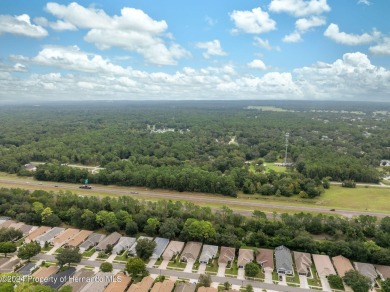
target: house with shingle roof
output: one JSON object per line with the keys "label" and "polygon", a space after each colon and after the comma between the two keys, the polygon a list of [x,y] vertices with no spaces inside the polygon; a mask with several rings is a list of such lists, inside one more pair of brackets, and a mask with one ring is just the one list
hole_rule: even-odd
{"label": "house with shingle roof", "polygon": [[284,246],[280,246],[276,248],[275,249],[275,253],[276,269],[279,274],[293,275],[294,274],[293,269],[293,262],[290,250],[286,247]]}
{"label": "house with shingle roof", "polygon": [[189,243],[188,241],[181,255],[181,261],[190,262],[195,262],[198,257],[201,250],[202,244],[203,243],[198,242],[194,242],[190,241]]}
{"label": "house with shingle roof", "polygon": [[354,265],[357,271],[361,273],[363,275],[369,278],[371,282],[372,288],[375,284],[375,281],[378,276],[377,272],[374,266],[374,265],[367,263],[354,262]]}
{"label": "house with shingle roof", "polygon": [[184,247],[185,243],[180,241],[171,241],[168,245],[164,252],[162,256],[163,256],[164,260],[171,260],[175,257],[180,254]]}
{"label": "house with shingle roof", "polygon": [[202,252],[199,259],[199,262],[202,263],[208,264],[210,261],[211,260],[215,258],[218,252],[218,246],[212,245],[205,245],[207,244],[203,245]]}
{"label": "house with shingle roof", "polygon": [[331,261],[329,256],[325,255],[323,255],[313,254],[313,258],[315,266],[316,269],[319,276],[322,277],[327,277],[330,275],[336,275],[336,272]]}
{"label": "house with shingle roof", "polygon": [[239,253],[238,257],[237,266],[240,268],[244,268],[246,264],[253,261],[254,259],[254,251],[251,249],[239,249]]}
{"label": "house with shingle roof", "polygon": [[333,264],[337,272],[340,277],[344,277],[346,272],[347,272],[354,269],[349,259],[348,259],[341,255],[333,257],[332,258]]}
{"label": "house with shingle roof", "polygon": [[295,263],[296,269],[299,275],[302,275],[309,276],[311,271],[310,268],[312,264],[311,256],[309,253],[299,252],[294,252],[296,251],[293,252]]}
{"label": "house with shingle roof", "polygon": [[260,265],[262,266],[263,270],[267,270],[272,271],[274,270],[274,257],[273,259],[274,251],[270,249],[259,248],[256,257],[256,262]]}
{"label": "house with shingle roof", "polygon": [[90,248],[95,246],[106,237],[105,235],[97,233],[92,233],[79,247],[81,254]]}
{"label": "house with shingle roof", "polygon": [[119,240],[122,236],[118,232],[114,232],[112,233],[106,237],[101,241],[99,243],[96,247],[97,252],[98,251],[105,251],[108,245],[115,246],[115,245]]}
{"label": "house with shingle roof", "polygon": [[375,265],[376,270],[381,279],[384,281],[387,279],[390,279],[390,266],[379,265]]}
{"label": "house with shingle roof", "polygon": [[235,258],[235,248],[231,247],[226,247],[222,246],[220,250],[220,254],[218,260],[218,264],[225,264],[227,265],[232,263]]}
{"label": "house with shingle roof", "polygon": [[151,257],[151,259],[156,259],[160,258],[164,251],[168,245],[170,240],[166,238],[163,238],[157,237],[153,240],[156,242],[156,246]]}

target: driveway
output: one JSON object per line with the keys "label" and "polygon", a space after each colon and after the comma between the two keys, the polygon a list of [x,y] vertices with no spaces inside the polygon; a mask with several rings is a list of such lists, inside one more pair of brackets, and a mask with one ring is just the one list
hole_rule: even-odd
{"label": "driveway", "polygon": [[308,283],[307,276],[303,275],[299,275],[300,287],[303,288],[308,289],[309,287]]}
{"label": "driveway", "polygon": [[187,262],[187,264],[184,270],[184,272],[188,273],[192,273],[192,268],[194,264],[194,262]]}
{"label": "driveway", "polygon": [[239,279],[244,280],[245,278],[245,272],[244,268],[239,268],[238,270],[237,279]]}
{"label": "driveway", "polygon": [[169,260],[163,260],[159,267],[159,269],[161,269],[165,270],[166,269],[168,264],[169,264]]}
{"label": "driveway", "polygon": [[202,263],[202,265],[201,263],[197,272],[199,274],[204,274],[206,270],[206,264]]}
{"label": "driveway", "polygon": [[331,289],[328,281],[326,277],[325,276],[321,276],[320,279],[323,291],[332,291],[332,289]]}
{"label": "driveway", "polygon": [[60,247],[58,246],[54,246],[53,248],[49,250],[46,254],[49,255],[53,255],[55,251]]}
{"label": "driveway", "polygon": [[147,265],[148,268],[152,268],[156,262],[158,260],[156,259],[151,259]]}
{"label": "driveway", "polygon": [[99,254],[99,252],[97,251],[93,254],[92,255],[89,259],[91,261],[95,261],[97,258]]}
{"label": "driveway", "polygon": [[264,275],[265,277],[264,282],[267,283],[271,283],[272,285],[273,281],[272,276],[272,271],[269,271],[265,270]]}
{"label": "driveway", "polygon": [[281,278],[279,277],[282,276],[282,280],[281,281],[280,280],[278,284],[283,286],[287,286],[286,275],[282,274],[277,277]]}
{"label": "driveway", "polygon": [[112,263],[115,258],[116,258],[117,254],[113,253],[115,254],[111,254],[106,261],[110,263]]}
{"label": "driveway", "polygon": [[225,276],[226,264],[219,264],[219,266],[217,274],[218,277],[223,277]]}

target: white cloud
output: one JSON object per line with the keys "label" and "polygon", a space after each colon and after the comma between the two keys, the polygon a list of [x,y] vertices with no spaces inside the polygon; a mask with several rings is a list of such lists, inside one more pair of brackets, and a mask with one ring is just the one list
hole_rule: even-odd
{"label": "white cloud", "polygon": [[269,10],[276,13],[287,13],[292,15],[296,17],[303,17],[313,15],[320,15],[331,10],[331,9],[327,3],[327,0],[307,0],[309,1],[301,0],[272,0],[269,6]]}
{"label": "white cloud", "polygon": [[196,44],[196,47],[203,49],[206,49],[206,52],[203,53],[203,56],[207,59],[214,55],[219,56],[223,56],[227,55],[227,53],[223,51],[219,40],[212,40],[214,41],[204,42],[200,42]]}
{"label": "white cloud", "polygon": [[390,37],[384,37],[377,45],[373,46],[370,47],[369,50],[372,54],[379,55],[390,55]]}
{"label": "white cloud", "polygon": [[369,0],[359,0],[358,3],[359,4],[363,4],[368,6],[372,4],[371,3]]}
{"label": "white cloud", "polygon": [[260,8],[255,8],[250,11],[234,11],[230,14],[230,18],[234,21],[236,27],[232,32],[237,32],[241,31],[246,33],[259,34],[268,32],[276,29],[276,22],[272,19],[270,17],[268,13],[264,11]]}
{"label": "white cloud", "polygon": [[215,26],[218,22],[217,20],[212,18],[212,17],[206,15],[205,17],[205,21],[210,27]]}
{"label": "white cloud", "polygon": [[91,8],[86,8],[74,2],[67,6],[49,2],[46,6],[46,10],[60,19],[63,23],[57,23],[57,28],[74,27],[82,29],[90,29],[84,38],[88,42],[95,44],[99,49],[104,50],[114,47],[119,47],[123,49],[143,55],[146,61],[153,64],[162,65],[176,65],[178,60],[185,57],[189,57],[191,54],[179,45],[174,43],[166,44],[165,38],[172,39],[167,31],[168,26],[165,20],[158,21],[153,19],[143,11],[138,9],[125,7],[121,11],[121,15],[108,16],[103,10]]}
{"label": "white cloud", "polygon": [[50,27],[54,30],[59,31],[71,30],[72,31],[77,30],[77,27],[71,23],[60,20],[57,21],[52,23],[50,23]]}
{"label": "white cloud", "polygon": [[326,21],[324,17],[318,16],[312,16],[309,18],[302,18],[298,19],[295,23],[295,27],[296,27],[295,31],[284,37],[283,40],[285,42],[293,42],[291,43],[303,41],[302,40],[302,34],[303,34],[315,27],[321,26],[326,24]]}
{"label": "white cloud", "polygon": [[283,42],[292,43],[294,43],[302,41],[301,34],[297,31],[292,32],[291,34],[287,35],[283,38]]}
{"label": "white cloud", "polygon": [[347,53],[343,55],[342,59],[338,59],[333,63],[318,63],[310,67],[305,67],[294,70],[301,87],[308,96],[322,98],[333,99],[338,98],[342,99],[365,100],[387,100],[390,89],[390,71],[382,67],[373,66],[365,53],[355,52],[357,53]]}
{"label": "white cloud", "polygon": [[42,27],[38,25],[31,24],[30,16],[26,14],[21,14],[23,15],[16,16],[4,15],[0,15],[0,35],[4,33],[8,33],[35,38],[41,38],[47,36],[48,32]]}
{"label": "white cloud", "polygon": [[340,32],[339,28],[337,24],[331,23],[328,27],[324,33],[325,36],[329,38],[338,43],[340,43],[346,45],[362,45],[371,43],[377,40],[378,40],[381,35],[381,33],[377,31],[374,30],[372,34],[365,33],[360,35],[354,34],[349,34],[344,32]]}
{"label": "white cloud", "polygon": [[268,40],[263,39],[257,36],[255,36],[254,39],[254,45],[257,46],[261,47],[267,50],[273,50],[280,51],[280,47],[276,46],[274,47],[270,44]]}
{"label": "white cloud", "polygon": [[256,59],[247,64],[250,68],[262,70],[266,70],[267,68],[263,61],[258,59]]}

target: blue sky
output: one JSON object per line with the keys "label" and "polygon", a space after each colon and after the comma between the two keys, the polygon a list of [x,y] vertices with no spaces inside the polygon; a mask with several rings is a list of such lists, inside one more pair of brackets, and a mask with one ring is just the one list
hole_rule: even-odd
{"label": "blue sky", "polygon": [[99,1],[52,1],[5,0],[0,2],[0,100],[34,100],[127,99],[132,100],[155,99],[298,99],[337,100],[369,100],[388,101],[390,94],[390,23],[387,19],[390,11],[390,1],[380,0],[248,0],[179,1],[175,0]]}

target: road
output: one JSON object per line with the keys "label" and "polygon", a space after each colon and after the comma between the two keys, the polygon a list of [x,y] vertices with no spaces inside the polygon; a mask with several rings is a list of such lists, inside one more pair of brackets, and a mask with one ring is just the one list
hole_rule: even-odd
{"label": "road", "polygon": [[[311,292],[318,292],[318,290],[304,289],[287,286],[282,286],[275,284],[270,284],[262,282],[257,281],[245,280],[241,280],[234,278],[212,276],[212,282],[224,283],[228,282],[233,285],[244,286],[249,284],[256,288],[274,290],[272,291],[300,292],[304,291]],[[179,278],[192,279],[196,280],[199,278],[199,274],[193,273],[188,273],[181,271],[171,270],[167,270],[155,268],[147,268],[150,274],[163,275],[167,276],[171,276]],[[51,255],[39,254],[32,259],[43,260],[52,262],[56,262],[55,256]],[[97,267],[99,267],[102,262],[96,261],[92,261],[83,259],[80,263],[82,265]],[[125,266],[124,264],[113,263],[113,269],[124,270]]]}
{"label": "road", "polygon": [[[249,211],[243,210],[235,210],[235,212],[247,216],[252,216],[254,208],[267,208],[290,211],[304,212],[327,213],[341,215],[347,217],[351,217],[361,215],[367,215],[379,217],[385,217],[390,215],[388,213],[372,212],[367,211],[341,210],[332,211],[328,208],[302,206],[298,205],[287,205],[271,203],[265,203],[234,198],[222,197],[207,197],[207,195],[198,196],[189,194],[184,195],[167,193],[162,193],[147,191],[134,192],[129,190],[113,189],[106,186],[93,185],[93,190],[98,192],[110,194],[129,195],[133,197],[146,199],[151,198],[173,200],[184,200],[194,202],[206,202],[221,205],[225,205],[234,210],[234,206],[247,207]],[[27,185],[40,187],[40,189],[51,188],[56,185],[58,189],[71,190],[75,190],[88,193],[88,190],[79,189],[79,185],[65,184],[50,182],[43,182],[33,181],[25,182],[15,179],[0,179],[0,184],[12,184],[21,188],[26,188]],[[390,186],[384,186],[374,185],[380,187],[390,187]]]}

